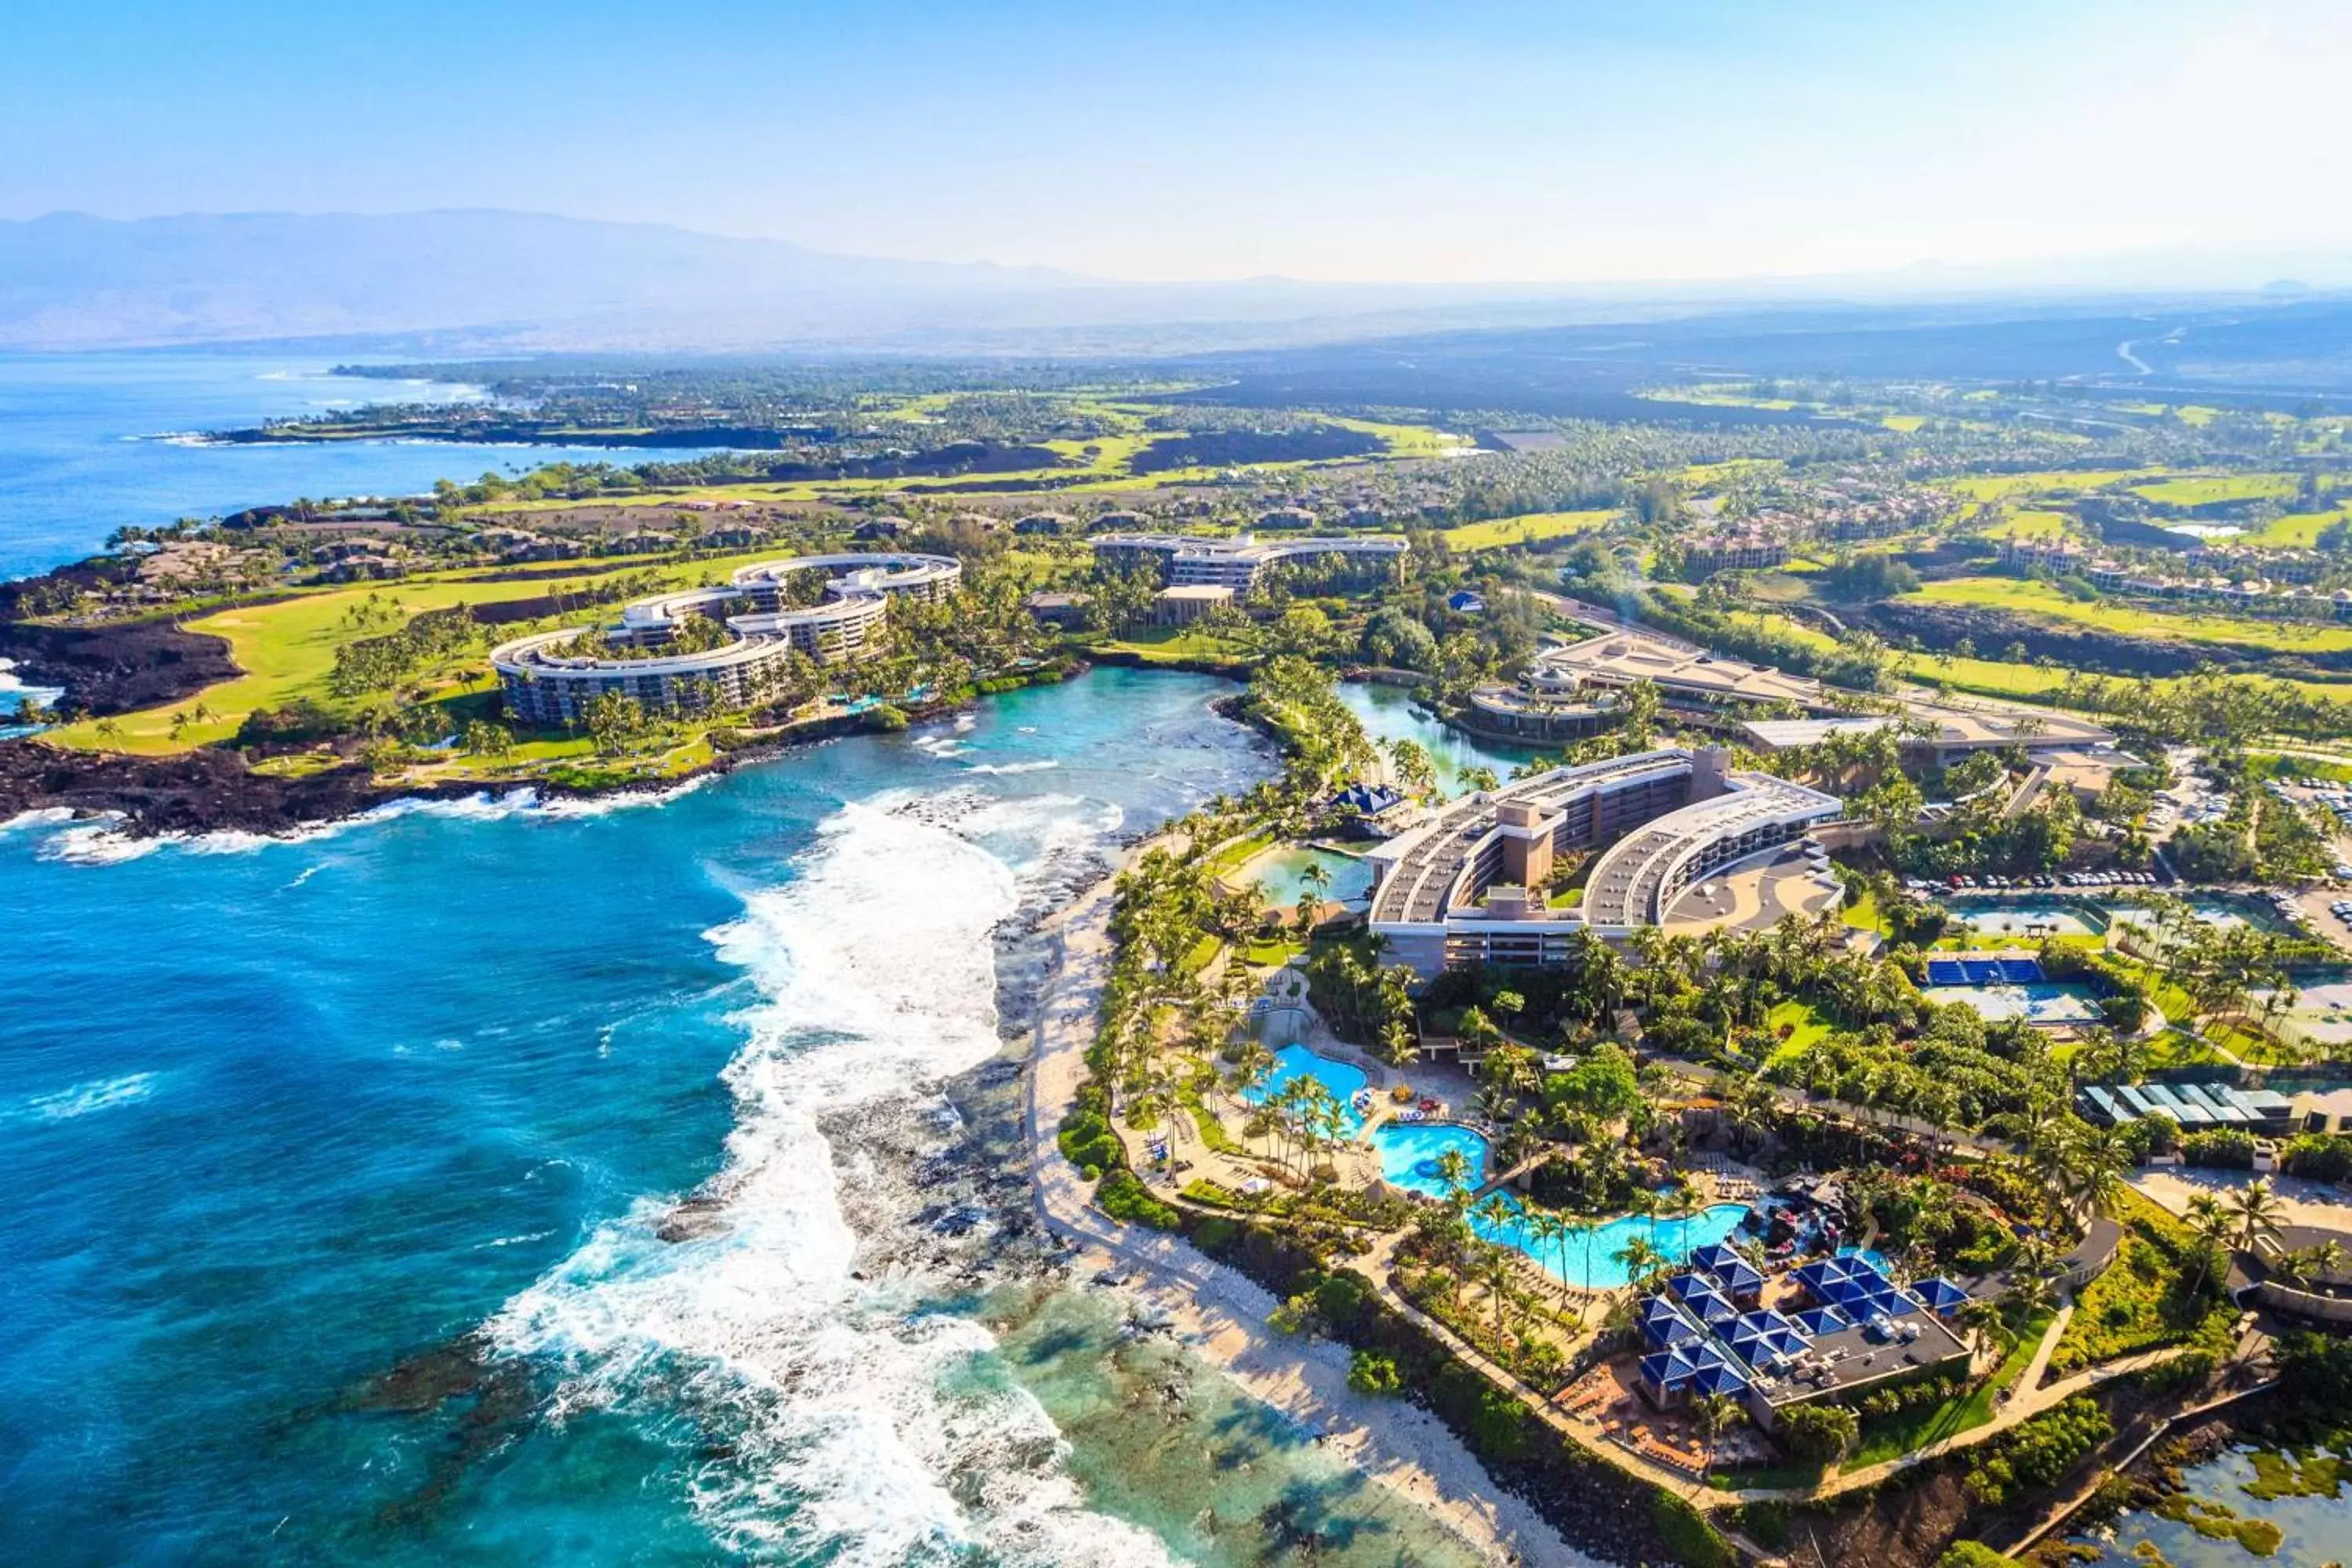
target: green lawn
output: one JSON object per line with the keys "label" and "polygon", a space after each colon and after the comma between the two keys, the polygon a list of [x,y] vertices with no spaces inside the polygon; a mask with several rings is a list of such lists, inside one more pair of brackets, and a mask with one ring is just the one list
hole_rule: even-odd
{"label": "green lawn", "polygon": [[[1782,1058],[1792,1058],[1830,1032],[1834,1025],[1810,1003],[1796,998],[1776,1004],[1766,1016],[1766,1026],[1778,1042],[1768,1057],[1767,1063]],[[1790,1031],[1785,1040],[1779,1039],[1780,1031],[1785,1026]]]}
{"label": "green lawn", "polygon": [[1128,652],[1150,664],[1190,662],[1213,664],[1232,669],[1244,668],[1252,657],[1245,648],[1219,637],[1187,627],[1153,627],[1139,629],[1101,646],[1107,649]]}
{"label": "green lawn", "polygon": [[1928,583],[1902,601],[1979,606],[2078,624],[2120,634],[2177,641],[2224,644],[2286,652],[2332,652],[2352,649],[2352,626],[2301,621],[2277,621],[2224,615],[2158,611],[2105,600],[2078,602],[2046,584],[2023,579],[1982,576]]}
{"label": "green lawn", "polygon": [[[117,716],[110,749],[152,754],[169,753],[230,738],[247,713],[306,698],[335,706],[326,687],[338,645],[362,636],[379,635],[424,611],[575,592],[610,577],[609,572],[519,581],[485,581],[474,571],[318,590],[277,603],[227,608],[186,623],[187,630],[223,637],[244,674],[179,702]],[[682,586],[722,578],[732,568],[775,555],[771,550],[703,561],[649,566],[665,586]],[[401,612],[401,619],[360,631],[344,620],[349,611],[373,598]],[[101,744],[93,723],[60,727],[43,737],[53,743],[94,748]],[[176,741],[171,736],[172,714],[202,701],[214,711],[214,719],[186,728]]]}
{"label": "green lawn", "polygon": [[2197,506],[2232,501],[2270,499],[2284,500],[2294,495],[2299,482],[2298,476],[2283,474],[2248,474],[2241,475],[2183,477],[2131,486],[2134,493],[2151,500],[2177,506]]}
{"label": "green lawn", "polygon": [[2029,1321],[1999,1367],[1979,1386],[1941,1402],[1865,1421],[1857,1445],[1843,1466],[1851,1469],[1899,1458],[1922,1447],[1965,1432],[1990,1421],[1998,1392],[2018,1382],[2029,1365],[2055,1312],[2045,1310]]}
{"label": "green lawn", "polygon": [[2024,510],[2013,512],[1995,522],[1980,528],[1977,531],[1988,537],[2052,538],[2062,536],[2066,532],[2067,516],[2059,512],[2037,510]]}
{"label": "green lawn", "polygon": [[1473,523],[1444,531],[1441,536],[1454,552],[1469,552],[1539,542],[1569,536],[1602,527],[1620,514],[1612,510],[1598,510],[1534,513]]}
{"label": "green lawn", "polygon": [[2234,542],[2247,542],[2287,548],[2313,548],[2322,532],[2337,522],[2352,521],[2352,510],[2339,509],[2335,510],[2284,515],[2272,521],[2258,532],[2242,538]]}
{"label": "green lawn", "polygon": [[2097,489],[2122,480],[2164,478],[2167,472],[2163,468],[2074,471],[2043,471],[2021,474],[1967,477],[1946,481],[1948,488],[1966,500],[1983,501],[2078,494]]}

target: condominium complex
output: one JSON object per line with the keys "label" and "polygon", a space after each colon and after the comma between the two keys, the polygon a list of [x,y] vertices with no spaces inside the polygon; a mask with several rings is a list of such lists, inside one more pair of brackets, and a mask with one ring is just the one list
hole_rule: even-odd
{"label": "condominium complex", "polygon": [[[740,568],[728,584],[683,590],[637,601],[624,607],[618,625],[604,630],[604,653],[567,653],[589,634],[578,627],[541,633],[504,644],[491,654],[511,719],[538,728],[577,725],[598,696],[618,692],[654,712],[723,710],[751,706],[795,653],[822,664],[856,658],[886,617],[889,597],[907,595],[929,602],[952,592],[961,574],[959,562],[942,555],[850,553],[783,559]],[[696,618],[719,622],[730,639],[715,647],[662,653]],[[816,603],[796,605],[797,590],[812,574],[824,574]]]}
{"label": "condominium complex", "polygon": [[[1676,898],[1698,879],[1774,849],[1843,812],[1837,798],[1767,774],[1728,771],[1722,748],[1664,749],[1551,771],[1455,802],[1435,819],[1370,851],[1378,874],[1368,921],[1395,959],[1428,977],[1453,964],[1561,963],[1579,931],[1622,940],[1640,926],[1662,924]],[[1548,894],[1556,856],[1596,850],[1580,908],[1553,909]]]}
{"label": "condominium complex", "polygon": [[1402,536],[1370,535],[1286,538],[1261,542],[1247,535],[1227,538],[1202,535],[1116,533],[1096,537],[1091,543],[1099,563],[1121,573],[1150,565],[1167,586],[1218,585],[1244,595],[1265,568],[1318,561],[1344,563],[1352,574],[1366,578],[1393,577],[1410,546]]}

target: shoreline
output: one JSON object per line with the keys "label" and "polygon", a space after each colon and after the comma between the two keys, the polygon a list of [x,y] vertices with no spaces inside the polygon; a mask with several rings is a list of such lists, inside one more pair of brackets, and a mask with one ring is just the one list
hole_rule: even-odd
{"label": "shoreline", "polygon": [[[547,799],[588,800],[676,790],[847,735],[893,732],[868,714],[841,714],[802,721],[670,774],[583,784],[546,777],[423,780],[379,784],[362,768],[349,763],[295,777],[255,772],[237,751],[211,745],[156,755],[57,747],[34,735],[0,740],[0,823],[64,809],[79,821],[115,816],[127,837],[195,837],[226,831],[289,838],[332,826],[399,803],[457,800],[527,790]],[[908,730],[976,709],[983,693],[908,711]],[[1067,683],[1091,668],[1082,661],[1051,681],[1029,680],[1023,687]]]}
{"label": "shoreline", "polygon": [[1261,1286],[1199,1252],[1179,1237],[1127,1227],[1093,1209],[1086,1185],[1055,1144],[1059,1124],[1086,1075],[1084,1053],[1091,1039],[1111,949],[1107,929],[1116,873],[1100,880],[1046,922],[1056,946],[1053,965],[1039,996],[1025,1115],[1035,1216],[1047,1233],[1070,1247],[1073,1268],[1140,1274],[1120,1288],[1172,1323],[1178,1341],[1249,1394],[1318,1435],[1318,1441],[1352,1468],[1432,1515],[1492,1563],[1542,1568],[1598,1568],[1599,1560],[1570,1546],[1530,1505],[1497,1487],[1481,1465],[1434,1415],[1409,1401],[1357,1394],[1347,1384],[1351,1354],[1336,1341],[1280,1337],[1265,1324],[1277,1302]]}

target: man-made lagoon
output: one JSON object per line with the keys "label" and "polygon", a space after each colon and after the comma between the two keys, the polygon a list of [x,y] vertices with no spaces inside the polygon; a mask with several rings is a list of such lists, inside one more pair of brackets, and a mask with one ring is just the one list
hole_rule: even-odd
{"label": "man-made lagoon", "polygon": [[1307,888],[1306,874],[1310,866],[1320,866],[1328,878],[1322,895],[1326,900],[1349,904],[1368,898],[1373,882],[1373,868],[1369,859],[1323,849],[1287,846],[1262,856],[1247,868],[1247,874],[1259,883],[1267,904],[1285,909],[1294,906]]}

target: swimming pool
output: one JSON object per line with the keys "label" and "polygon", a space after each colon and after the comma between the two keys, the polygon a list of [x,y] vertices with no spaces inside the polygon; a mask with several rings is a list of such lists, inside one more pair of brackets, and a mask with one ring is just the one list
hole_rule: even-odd
{"label": "swimming pool", "polygon": [[1259,882],[1266,904],[1280,908],[1295,907],[1306,886],[1304,879],[1307,867],[1319,865],[1329,876],[1323,896],[1330,901],[1350,902],[1368,898],[1373,882],[1373,868],[1370,860],[1321,849],[1289,847],[1268,853],[1252,863],[1247,871]]}
{"label": "swimming pool", "polygon": [[1570,1285],[1594,1290],[1618,1289],[1630,1282],[1630,1274],[1615,1256],[1636,1236],[1648,1239],[1663,1256],[1680,1263],[1695,1251],[1727,1238],[1737,1233],[1749,1205],[1740,1203],[1717,1204],[1683,1217],[1626,1215],[1598,1225],[1577,1227],[1562,1245],[1538,1241],[1531,1233],[1522,1206],[1513,1198],[1510,1216],[1498,1223],[1473,1215],[1473,1229],[1486,1239],[1515,1247],[1531,1258],[1548,1273]]}
{"label": "swimming pool", "polygon": [[1445,1123],[1409,1124],[1388,1121],[1373,1131],[1372,1142],[1380,1158],[1383,1180],[1395,1188],[1443,1200],[1449,1194],[1449,1187],[1438,1173],[1438,1161],[1448,1149],[1461,1152],[1468,1163],[1465,1181],[1473,1189],[1487,1180],[1489,1145],[1486,1137],[1467,1128]]}
{"label": "swimming pool", "polygon": [[[1678,1261],[1736,1233],[1749,1206],[1741,1203],[1718,1204],[1678,1217],[1628,1215],[1572,1230],[1562,1246],[1536,1239],[1524,1205],[1516,1195],[1497,1194],[1507,1213],[1498,1218],[1474,1210],[1470,1226],[1480,1237],[1521,1251],[1551,1276],[1570,1285],[1594,1290],[1619,1289],[1629,1283],[1630,1275],[1615,1256],[1635,1235],[1648,1239],[1663,1255]],[[1450,1190],[1437,1172],[1437,1161],[1448,1149],[1461,1152],[1469,1163],[1464,1179],[1473,1189],[1488,1179],[1489,1141],[1470,1129],[1449,1124],[1406,1124],[1389,1122],[1375,1130],[1370,1138],[1380,1156],[1383,1179],[1392,1187],[1443,1200]]]}
{"label": "swimming pool", "polygon": [[1361,1068],[1318,1055],[1294,1042],[1275,1052],[1271,1068],[1257,1084],[1243,1091],[1242,1099],[1252,1104],[1264,1105],[1282,1092],[1288,1084],[1304,1077],[1319,1081],[1339,1104],[1342,1131],[1351,1138],[1361,1131],[1366,1113],[1355,1104],[1355,1096],[1368,1087],[1368,1076]]}
{"label": "swimming pool", "polygon": [[2104,1016],[2095,995],[2087,986],[2071,983],[2043,982],[2020,984],[1930,984],[1923,994],[1937,1004],[1966,1003],[1990,1022],[2021,1018],[2032,1024],[2048,1025],[2097,1022]]}

